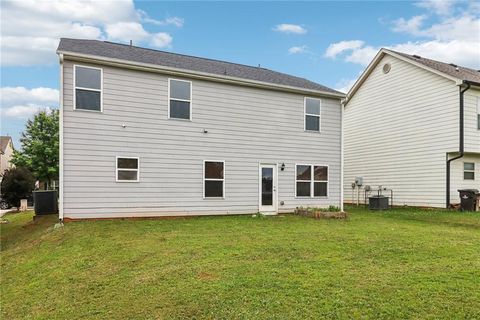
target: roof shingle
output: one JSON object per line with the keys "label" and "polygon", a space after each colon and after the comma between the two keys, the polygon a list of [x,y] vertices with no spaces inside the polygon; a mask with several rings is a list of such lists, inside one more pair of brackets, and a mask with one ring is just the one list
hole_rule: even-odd
{"label": "roof shingle", "polygon": [[104,41],[61,38],[57,52],[68,52],[98,56],[106,58],[118,59],[133,62],[151,64],[217,75],[228,76],[274,84],[343,95],[343,93],[300,77],[293,76],[263,68],[191,56],[144,48],[121,44]]}
{"label": "roof shingle", "polygon": [[389,49],[386,51],[390,51],[409,59],[415,61],[433,69],[453,77],[457,78],[461,80],[473,82],[480,83],[480,71],[456,65],[425,58],[417,55],[411,55],[400,52],[394,51]]}

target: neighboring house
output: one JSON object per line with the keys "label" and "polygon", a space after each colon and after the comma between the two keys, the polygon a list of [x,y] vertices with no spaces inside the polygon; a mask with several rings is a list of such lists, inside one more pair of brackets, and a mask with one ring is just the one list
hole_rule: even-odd
{"label": "neighboring house", "polygon": [[4,171],[13,167],[13,164],[11,163],[11,159],[13,155],[14,149],[13,142],[10,136],[0,136],[0,181],[1,179],[1,175],[3,175]]}
{"label": "neighboring house", "polygon": [[480,71],[432,60],[423,57],[382,49],[376,56],[348,93],[344,110],[344,189],[346,202],[356,201],[356,190],[352,198],[352,184],[356,177],[363,177],[363,186],[360,193],[360,198],[363,202],[363,187],[368,185],[375,189],[381,186],[394,189],[394,205],[443,207],[460,202],[457,190],[461,188],[473,188],[480,189]]}
{"label": "neighboring house", "polygon": [[237,214],[292,212],[298,206],[341,206],[341,100],[344,94],[304,79],[261,68],[93,40],[61,39],[58,50],[61,66],[61,113],[60,218],[104,218],[111,217]]}

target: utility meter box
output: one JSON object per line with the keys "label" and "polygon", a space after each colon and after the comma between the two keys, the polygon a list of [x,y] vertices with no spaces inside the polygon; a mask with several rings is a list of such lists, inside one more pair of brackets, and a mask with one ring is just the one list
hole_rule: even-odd
{"label": "utility meter box", "polygon": [[356,177],[355,180],[355,184],[360,187],[361,186],[363,185],[363,177]]}

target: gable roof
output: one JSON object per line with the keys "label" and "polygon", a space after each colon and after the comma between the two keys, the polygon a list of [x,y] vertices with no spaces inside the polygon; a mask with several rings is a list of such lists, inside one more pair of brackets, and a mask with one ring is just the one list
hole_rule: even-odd
{"label": "gable roof", "polygon": [[212,75],[216,77],[241,79],[278,86],[292,87],[304,90],[315,91],[319,93],[328,93],[342,98],[345,94],[309,80],[302,78],[278,72],[261,67],[256,67],[216,60],[185,55],[127,45],[104,41],[92,40],[86,40],[62,38],[56,53],[75,56],[78,55],[89,56],[93,58],[98,57],[119,61],[159,66],[186,71]]}
{"label": "gable roof", "polygon": [[0,149],[3,155],[4,152],[5,154],[5,151],[10,141],[12,140],[10,136],[0,136]]}
{"label": "gable roof", "polygon": [[382,48],[376,55],[349,91],[346,98],[346,103],[347,103],[382,59],[387,54],[406,62],[454,81],[457,86],[464,82],[468,82],[480,87],[480,74],[479,70],[475,70],[473,69],[442,62],[414,55],[403,53],[388,49]]}
{"label": "gable roof", "polygon": [[413,61],[417,62],[425,66],[433,69],[463,81],[474,82],[480,84],[480,70],[476,70],[469,68],[455,65],[455,64],[446,63],[422,57],[415,55],[411,55],[391,50],[386,50],[395,53]]}

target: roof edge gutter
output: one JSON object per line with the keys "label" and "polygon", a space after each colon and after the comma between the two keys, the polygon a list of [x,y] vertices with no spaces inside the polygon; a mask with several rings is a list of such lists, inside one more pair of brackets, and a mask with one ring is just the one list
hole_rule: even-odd
{"label": "roof edge gutter", "polygon": [[[464,156],[464,93],[470,89],[471,85],[469,81],[463,81],[459,88],[459,103],[460,107],[459,112],[459,155],[453,158],[448,159],[448,152],[446,155],[446,209],[450,208],[450,202],[451,170],[451,162],[461,158]],[[463,85],[464,84],[467,86],[463,87]]]}
{"label": "roof edge gutter", "polygon": [[128,61],[126,60],[111,58],[105,58],[100,56],[81,54],[73,52],[58,50],[56,54],[63,54],[65,60],[71,60],[75,61],[95,63],[112,66],[134,69],[144,71],[154,72],[178,76],[182,76],[204,80],[214,81],[273,90],[283,91],[329,97],[340,99],[345,97],[347,95],[340,93],[335,93],[324,91],[305,89],[298,87],[294,87],[285,85],[273,84],[265,82],[240,78],[229,76],[222,76],[204,72],[193,71],[185,69],[174,68],[145,63]]}

